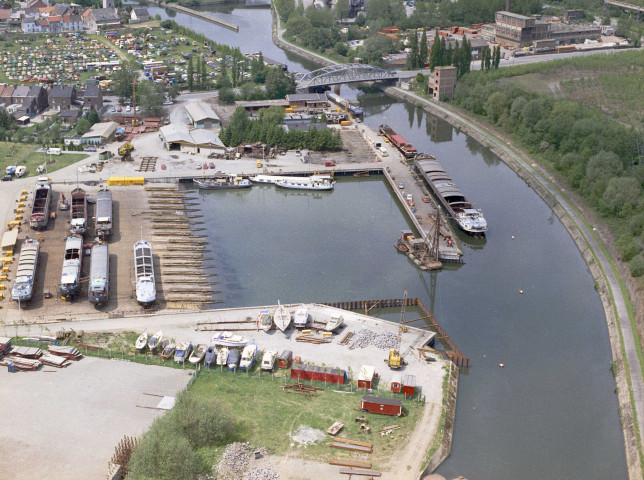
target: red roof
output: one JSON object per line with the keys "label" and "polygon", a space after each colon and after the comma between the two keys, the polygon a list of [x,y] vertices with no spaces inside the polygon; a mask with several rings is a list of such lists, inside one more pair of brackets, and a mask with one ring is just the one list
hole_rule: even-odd
{"label": "red roof", "polygon": [[10,18],[11,10],[12,9],[0,9],[0,20],[7,20]]}

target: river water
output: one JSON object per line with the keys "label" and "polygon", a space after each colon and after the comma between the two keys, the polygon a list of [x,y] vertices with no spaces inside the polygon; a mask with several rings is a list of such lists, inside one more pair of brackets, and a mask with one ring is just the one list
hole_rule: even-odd
{"label": "river water", "polygon": [[[229,307],[284,302],[334,301],[401,297],[405,289],[431,307],[438,320],[471,361],[471,367],[460,378],[455,431],[451,455],[437,471],[448,479],[460,474],[471,480],[626,479],[627,475],[614,381],[610,369],[611,355],[602,307],[592,278],[576,246],[550,208],[496,156],[443,121],[411,105],[378,92],[343,86],[341,95],[359,101],[366,111],[365,123],[374,128],[386,122],[422,151],[434,154],[470,200],[484,212],[490,227],[486,242],[464,239],[465,264],[435,273],[420,272],[393,248],[395,238],[409,224],[382,179],[339,180],[334,192],[314,195],[279,191],[268,185],[237,192],[200,192],[223,306]],[[205,7],[240,27],[238,34],[183,14],[150,8],[150,13],[173,19],[219,42],[239,46],[243,52],[262,51],[265,56],[288,64],[291,71],[307,71],[315,66],[275,47],[271,40],[271,14],[267,8]]]}

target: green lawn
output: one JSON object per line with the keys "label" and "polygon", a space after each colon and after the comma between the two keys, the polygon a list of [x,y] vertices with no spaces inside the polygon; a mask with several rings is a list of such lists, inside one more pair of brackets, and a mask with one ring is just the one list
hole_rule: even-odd
{"label": "green lawn", "polygon": [[[25,177],[34,176],[38,175],[36,171],[37,167],[45,163],[45,155],[41,152],[37,152],[38,146],[31,144],[23,144],[11,142],[0,142],[0,171],[3,175],[7,166],[12,165],[23,165],[27,167]],[[87,158],[88,155],[83,153],[62,153],[61,155],[55,156],[46,155],[48,163],[47,171],[52,172]]]}
{"label": "green lawn", "polygon": [[[289,371],[280,370],[274,377],[264,372],[260,374],[257,370],[249,374],[241,372],[235,373],[217,368],[212,370],[202,370],[189,390],[189,395],[199,398],[215,397],[228,405],[237,419],[243,419],[239,437],[253,444],[266,447],[271,454],[298,456],[325,462],[332,458],[354,458],[372,462],[375,468],[382,468],[393,454],[405,443],[406,439],[413,430],[422,412],[423,404],[414,399],[404,401],[405,416],[401,418],[366,413],[371,434],[359,433],[360,424],[355,422],[356,417],[363,414],[359,410],[362,391],[353,393],[335,393],[340,389],[349,391],[349,387],[328,386],[315,397],[309,398],[282,390],[280,386],[294,381],[286,377]],[[373,443],[375,452],[371,455],[359,454],[327,446],[332,437],[327,435],[327,439],[316,444],[304,447],[294,443],[290,437],[302,424],[325,432],[337,420],[346,425],[338,436],[351,439]],[[387,436],[381,436],[378,431],[389,425],[402,425],[400,429]],[[214,461],[220,452],[212,448],[211,454]],[[387,397],[394,395],[387,391],[378,393]],[[314,386],[324,388],[324,383],[313,382]]]}

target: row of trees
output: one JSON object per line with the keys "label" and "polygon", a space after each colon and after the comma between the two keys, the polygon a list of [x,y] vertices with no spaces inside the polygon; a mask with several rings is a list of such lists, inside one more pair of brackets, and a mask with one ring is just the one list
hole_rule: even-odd
{"label": "row of trees", "polygon": [[409,53],[407,54],[406,65],[408,69],[417,69],[424,68],[427,63],[429,53],[428,48],[426,29],[423,29],[420,44],[418,40],[417,31],[413,30],[409,39]]}
{"label": "row of trees", "polygon": [[497,45],[492,50],[488,49],[482,49],[481,56],[481,70],[490,70],[491,68],[498,69],[500,64],[501,56],[501,47]]}
{"label": "row of trees", "polygon": [[260,110],[259,118],[255,120],[250,119],[244,108],[238,107],[231,117],[229,125],[221,131],[220,137],[224,144],[231,146],[237,146],[243,143],[249,143],[260,142],[271,145],[275,144],[288,149],[333,150],[339,150],[343,147],[339,133],[335,133],[329,129],[314,129],[307,131],[292,130],[287,132],[283,127],[284,117],[284,110],[280,107],[272,107]]}
{"label": "row of trees", "polygon": [[447,44],[444,36],[439,36],[438,31],[436,31],[429,59],[430,68],[433,69],[438,66],[447,66],[451,65],[456,67],[458,72],[459,77],[470,71],[470,67],[472,59],[472,54],[471,45],[466,36],[463,36],[463,40],[460,44],[456,40],[454,48],[451,44]]}
{"label": "row of trees", "polygon": [[644,166],[640,164],[637,149],[642,140],[634,130],[610,119],[601,109],[563,99],[557,99],[527,91],[511,82],[498,82],[490,72],[472,72],[462,78],[457,86],[454,102],[471,113],[482,117],[497,128],[511,135],[513,140],[549,165],[553,166],[578,193],[602,216],[610,220],[615,235],[618,239],[617,248],[622,261],[630,261],[632,275],[644,275],[644,258],[641,253],[644,228]]}

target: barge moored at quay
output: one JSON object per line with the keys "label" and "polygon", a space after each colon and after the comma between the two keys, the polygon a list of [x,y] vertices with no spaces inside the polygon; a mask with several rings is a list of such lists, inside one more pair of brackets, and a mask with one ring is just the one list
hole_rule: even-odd
{"label": "barge moored at quay", "polygon": [[487,223],[483,215],[479,210],[475,209],[467,199],[460,191],[453,181],[447,174],[436,158],[431,155],[425,154],[420,154],[416,156],[415,169],[425,180],[436,198],[446,210],[449,215],[459,228],[469,235],[478,236],[484,236],[487,229]]}
{"label": "barge moored at quay", "polygon": [[395,132],[392,128],[387,125],[380,125],[379,130],[380,134],[384,135],[403,155],[406,159],[414,159],[417,154],[417,149],[412,145],[403,137]]}

